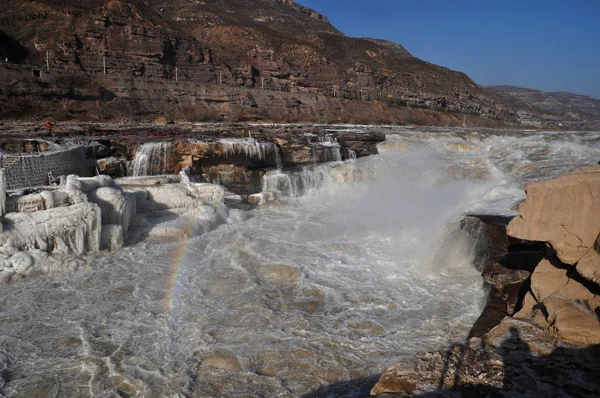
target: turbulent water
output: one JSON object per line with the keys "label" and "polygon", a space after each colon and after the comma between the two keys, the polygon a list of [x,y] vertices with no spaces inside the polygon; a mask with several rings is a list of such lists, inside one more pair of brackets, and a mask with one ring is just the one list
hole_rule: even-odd
{"label": "turbulent water", "polygon": [[476,241],[457,227],[461,216],[467,212],[514,214],[514,205],[524,198],[522,185],[533,180],[560,175],[576,167],[594,165],[600,158],[600,133],[559,134],[499,134],[406,132],[390,136],[380,147],[382,155],[313,167],[291,175],[272,171],[265,179],[265,189],[279,191],[288,199],[250,211],[248,219],[233,211],[227,225],[183,243],[143,243],[111,255],[91,255],[87,272],[33,278],[22,283],[1,287],[0,306],[1,393],[8,396],[181,397],[297,397],[329,383],[373,376],[398,359],[464,338],[482,309],[484,294],[481,278],[473,263]]}

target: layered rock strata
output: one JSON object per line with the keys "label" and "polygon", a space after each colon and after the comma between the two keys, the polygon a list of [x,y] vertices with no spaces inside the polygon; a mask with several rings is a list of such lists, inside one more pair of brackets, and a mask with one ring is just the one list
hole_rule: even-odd
{"label": "layered rock strata", "polygon": [[[514,119],[515,109],[508,101],[475,83],[464,74],[426,62],[412,56],[401,45],[380,40],[346,37],[317,12],[289,1],[256,0],[249,2],[214,0],[210,2],[177,0],[167,3],[157,0],[140,0],[77,2],[38,1],[34,6],[18,0],[9,0],[0,12],[0,47],[5,62],[0,63],[0,77],[9,84],[0,86],[0,116],[20,118],[31,115],[64,119],[105,120],[133,118],[151,120],[168,112],[168,118],[192,121],[238,121],[261,120],[366,123],[399,122],[432,124],[443,120],[462,125],[462,116],[450,112],[459,112],[483,116],[489,121],[495,118]],[[422,112],[406,105],[439,109],[446,112]]]}

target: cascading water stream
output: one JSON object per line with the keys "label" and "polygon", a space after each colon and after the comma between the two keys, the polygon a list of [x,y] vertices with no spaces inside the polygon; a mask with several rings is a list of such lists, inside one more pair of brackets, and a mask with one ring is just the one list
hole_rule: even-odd
{"label": "cascading water stream", "polygon": [[223,153],[228,157],[243,154],[246,158],[264,161],[266,158],[269,152],[273,151],[276,146],[272,143],[266,142],[260,142],[252,138],[243,138],[239,139],[229,138],[219,140],[219,142],[223,148]]}
{"label": "cascading water stream", "polygon": [[282,158],[281,155],[281,150],[279,146],[280,145],[275,144],[275,150],[276,168],[278,170],[282,170],[283,164]]}
{"label": "cascading water stream", "polygon": [[168,170],[168,159],[171,149],[171,142],[154,142],[152,143],[146,143],[137,148],[137,150],[131,166],[132,172],[132,176],[137,177],[153,175],[159,175],[166,174]]}

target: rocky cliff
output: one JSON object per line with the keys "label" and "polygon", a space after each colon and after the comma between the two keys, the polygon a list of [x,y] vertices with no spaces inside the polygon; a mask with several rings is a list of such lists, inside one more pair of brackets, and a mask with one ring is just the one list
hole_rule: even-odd
{"label": "rocky cliff", "polygon": [[515,106],[539,117],[547,123],[567,123],[571,126],[579,126],[591,128],[596,127],[600,124],[600,99],[587,96],[574,94],[565,92],[547,92],[511,86],[490,86],[488,88],[501,96],[514,103]]}
{"label": "rocky cliff", "polygon": [[[34,3],[9,0],[0,12],[0,67],[1,78],[8,83],[0,88],[0,115],[16,118],[28,116],[88,119],[126,117],[144,119],[166,112],[181,120],[252,120],[353,121],[351,117],[374,122],[420,122],[407,120],[407,109],[426,108],[444,112],[458,112],[493,119],[514,119],[515,108],[496,94],[476,84],[464,74],[428,63],[412,56],[400,45],[380,40],[346,37],[333,27],[323,15],[290,1],[259,0],[249,1],[217,0],[211,2],[142,0],[84,2],[43,0]],[[425,115],[423,122],[431,124],[432,115]],[[371,114],[382,114],[379,118],[368,119]],[[458,119],[446,124],[459,124]]]}
{"label": "rocky cliff", "polygon": [[533,183],[527,186],[527,199],[520,207],[520,214],[506,226],[507,236],[501,233],[503,222],[483,218],[488,242],[499,251],[491,253],[490,264],[482,273],[491,290],[490,301],[468,340],[439,352],[422,354],[413,360],[392,365],[382,376],[370,393],[382,397],[411,396],[421,394],[430,396],[459,394],[463,396],[537,396],[541,393],[550,396],[597,396],[600,392],[600,366],[597,358],[600,353],[600,258],[599,250],[600,220],[597,215],[600,204],[600,167],[579,170],[557,179]]}

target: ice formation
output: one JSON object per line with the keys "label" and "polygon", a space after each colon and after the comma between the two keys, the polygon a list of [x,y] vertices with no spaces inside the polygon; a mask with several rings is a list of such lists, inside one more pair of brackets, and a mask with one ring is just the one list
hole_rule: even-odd
{"label": "ice formation", "polygon": [[[107,176],[98,176],[91,178],[81,178],[74,175],[68,176],[61,189],[11,197],[7,201],[3,194],[2,209],[6,200],[6,213],[2,219],[0,238],[0,281],[10,281],[14,275],[20,276],[76,269],[82,265],[81,255],[98,250],[119,250],[130,236],[178,239],[205,232],[226,221],[228,211],[224,205],[224,189],[216,185],[192,182],[184,171],[182,178],[184,183],[134,187],[129,191],[123,189]],[[5,190],[5,185],[0,185],[0,191]],[[3,175],[0,170],[0,183]]]}

